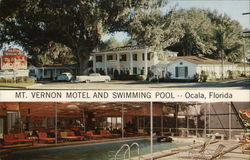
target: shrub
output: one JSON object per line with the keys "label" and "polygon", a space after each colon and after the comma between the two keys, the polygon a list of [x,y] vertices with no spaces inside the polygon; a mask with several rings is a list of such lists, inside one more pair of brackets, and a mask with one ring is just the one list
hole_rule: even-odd
{"label": "shrub", "polygon": [[200,79],[202,82],[206,82],[209,76],[209,73],[205,71],[202,70],[200,75]]}
{"label": "shrub", "polygon": [[196,73],[193,78],[195,80],[193,81],[199,82],[200,80],[200,75],[197,73]]}
{"label": "shrub", "polygon": [[235,79],[240,76],[240,71],[233,71],[229,70],[227,71],[228,73],[228,78]]}

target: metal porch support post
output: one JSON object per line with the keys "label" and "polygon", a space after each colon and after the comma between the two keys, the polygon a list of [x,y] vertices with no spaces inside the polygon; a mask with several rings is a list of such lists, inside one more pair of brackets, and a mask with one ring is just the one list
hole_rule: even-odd
{"label": "metal porch support post", "polygon": [[147,63],[148,59],[147,61],[148,48],[146,48],[144,55],[145,69],[145,73],[144,74],[147,78],[148,72],[148,64]]}
{"label": "metal porch support post", "polygon": [[124,114],[123,103],[122,105],[122,125],[121,123],[122,127],[122,138],[124,138]]}
{"label": "metal porch support post", "polygon": [[187,110],[187,138],[189,135],[189,112]]}
{"label": "metal porch support post", "polygon": [[108,75],[107,66],[107,54],[105,52],[104,57],[104,70],[106,75]]}
{"label": "metal porch support post", "polygon": [[198,114],[196,114],[196,137],[198,137]]}
{"label": "metal porch support post", "polygon": [[161,116],[161,136],[165,136],[163,134],[163,113]]}
{"label": "metal porch support post", "polygon": [[229,140],[231,140],[232,136],[232,131],[231,118],[232,118],[231,111],[231,104],[230,101],[228,105],[229,113]]}
{"label": "metal porch support post", "polygon": [[133,55],[130,51],[129,56],[130,54],[130,75],[134,74],[133,73]]}
{"label": "metal porch support post", "polygon": [[150,105],[150,137],[151,135],[150,142],[150,146],[151,160],[153,160],[153,103],[151,100]]}
{"label": "metal porch support post", "polygon": [[96,55],[93,55],[93,70],[96,74]]}
{"label": "metal porch support post", "polygon": [[211,120],[211,116],[210,118],[211,114],[211,105],[209,101],[208,105],[209,113],[208,121],[209,125],[208,123],[209,130],[208,131],[210,132],[208,132],[210,135],[211,124],[210,126]]}
{"label": "metal porch support post", "polygon": [[56,71],[57,71],[55,67],[54,74],[54,78],[52,79],[56,80],[56,74],[57,76]]}
{"label": "metal porch support post", "polygon": [[119,53],[115,54],[117,55],[117,68],[119,75],[120,73],[120,57]]}
{"label": "metal porch support post", "polygon": [[204,129],[205,138],[206,138],[207,130],[207,125],[206,127],[207,123],[207,111],[205,106],[204,120],[204,125],[205,129],[204,127],[205,131]]}
{"label": "metal porch support post", "polygon": [[42,79],[44,79],[44,67],[42,67]]}
{"label": "metal porch support post", "polygon": [[57,136],[58,130],[58,129],[57,126],[58,128],[57,123],[57,119],[58,115],[57,110],[57,103],[56,101],[55,112],[55,144],[57,144],[57,138],[58,134]]}

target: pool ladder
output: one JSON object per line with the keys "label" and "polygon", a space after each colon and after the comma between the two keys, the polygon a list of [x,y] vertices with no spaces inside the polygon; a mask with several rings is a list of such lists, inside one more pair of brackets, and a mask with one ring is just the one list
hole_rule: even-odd
{"label": "pool ladder", "polygon": [[139,157],[140,153],[139,144],[137,143],[133,143],[129,146],[128,144],[125,144],[116,152],[114,160],[117,160],[117,155],[121,152],[123,148],[127,147],[127,148],[124,153],[124,159],[126,159],[126,155],[128,152],[128,159],[130,160],[131,158],[131,149],[134,145],[137,146],[137,153]]}

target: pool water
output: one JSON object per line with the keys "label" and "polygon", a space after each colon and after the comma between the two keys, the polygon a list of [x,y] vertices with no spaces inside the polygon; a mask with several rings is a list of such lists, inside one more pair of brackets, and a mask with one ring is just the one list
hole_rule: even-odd
{"label": "pool water", "polygon": [[[44,149],[40,149],[29,151],[25,151],[13,153],[10,155],[6,157],[2,158],[2,160],[109,160],[114,159],[116,153],[120,148],[123,144],[128,144],[130,145],[135,142],[139,144],[140,148],[140,155],[146,154],[150,153],[150,140],[148,139],[145,139],[141,140],[134,140],[118,142],[110,142],[94,144],[73,145],[61,147],[48,148]],[[186,143],[160,143],[156,141],[154,141],[153,151],[156,152],[186,145],[189,145]],[[137,147],[135,146],[131,148],[131,157],[135,156],[139,156],[137,154]],[[124,154],[125,148],[118,156],[119,159],[122,159]]]}

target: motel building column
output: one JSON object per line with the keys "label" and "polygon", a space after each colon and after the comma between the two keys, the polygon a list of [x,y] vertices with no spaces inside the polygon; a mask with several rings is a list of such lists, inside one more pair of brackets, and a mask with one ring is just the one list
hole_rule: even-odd
{"label": "motel building column", "polygon": [[93,70],[95,74],[96,72],[96,55],[93,55],[93,61],[92,59],[93,63]]}
{"label": "motel building column", "polygon": [[120,57],[119,53],[116,54],[117,58],[117,70],[120,75]]}
{"label": "motel building column", "polygon": [[130,54],[130,70],[129,71],[131,76],[133,73],[133,55],[130,51],[129,56]]}
{"label": "motel building column", "polygon": [[104,70],[106,75],[108,75],[107,68],[107,54],[105,52],[104,57]]}
{"label": "motel building column", "polygon": [[147,78],[148,71],[147,58],[148,49],[146,49],[144,53],[144,60],[145,64],[144,65],[145,69],[144,67],[144,74]]}

